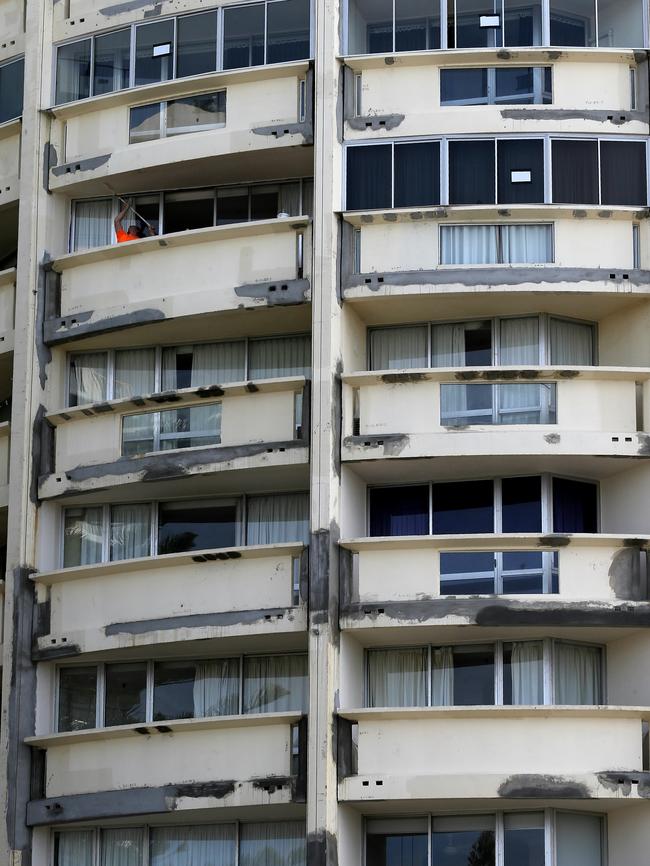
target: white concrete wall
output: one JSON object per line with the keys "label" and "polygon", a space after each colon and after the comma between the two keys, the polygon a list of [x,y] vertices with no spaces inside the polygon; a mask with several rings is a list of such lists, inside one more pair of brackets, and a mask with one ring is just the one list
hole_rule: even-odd
{"label": "white concrete wall", "polygon": [[349,632],[341,631],[341,643],[339,691],[339,704],[343,707],[359,707],[364,705],[364,648]]}
{"label": "white concrete wall", "polygon": [[613,313],[600,321],[598,329],[599,335],[599,363],[603,365],[627,365],[650,366],[650,341],[646,338],[650,330],[650,304],[644,301]]}
{"label": "white concrete wall", "polygon": [[[5,136],[0,135],[0,179],[2,186],[2,197],[0,201],[4,202],[9,200],[18,198],[18,185],[20,142],[20,125],[16,125],[16,127],[12,126],[13,133]],[[13,191],[11,199],[9,197]],[[6,187],[10,187],[9,191]]]}
{"label": "white concrete wall", "polygon": [[611,641],[607,647],[607,695],[609,704],[635,706],[650,706],[650,678],[647,674],[650,669],[650,634],[642,631]]}
{"label": "white concrete wall", "polygon": [[615,533],[644,534],[650,532],[650,468],[645,461],[641,461],[635,466],[602,479],[600,491],[602,531]]}
{"label": "white concrete wall", "polygon": [[[15,286],[13,282],[8,283],[4,282],[0,286],[0,336],[5,340],[13,333],[14,327],[15,293]],[[0,351],[2,345],[0,342]]]}
{"label": "white concrete wall", "polygon": [[343,465],[341,469],[341,524],[343,537],[353,537],[358,538],[366,535],[366,484],[352,469]]}
{"label": "white concrete wall", "polygon": [[612,866],[634,866],[647,862],[648,854],[650,847],[650,804],[646,803],[626,804],[624,808],[612,810],[608,816],[607,828],[608,862]]}

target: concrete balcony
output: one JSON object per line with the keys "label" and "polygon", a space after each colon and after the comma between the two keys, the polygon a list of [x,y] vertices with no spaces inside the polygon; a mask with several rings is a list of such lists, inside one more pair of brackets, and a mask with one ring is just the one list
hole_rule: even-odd
{"label": "concrete balcony", "polygon": [[[359,629],[409,625],[432,626],[480,625],[489,627],[562,625],[564,621],[573,626],[616,627],[641,627],[650,616],[644,555],[650,543],[649,536],[634,539],[610,535],[498,535],[494,534],[368,538],[340,541],[341,548],[349,553],[343,560],[341,628]],[[444,577],[457,574],[447,555],[513,552],[536,553],[540,559],[539,572],[549,569],[556,573],[557,593],[550,592],[552,575],[545,594],[474,595],[444,594]],[[498,558],[494,556],[494,581],[498,580]],[[543,559],[554,555],[557,563]],[[527,571],[534,571],[529,561]]]}
{"label": "concrete balcony", "polygon": [[19,195],[19,176],[20,144],[22,125],[20,118],[0,125],[0,207],[17,202]]}
{"label": "concrete balcony", "polygon": [[[343,460],[352,461],[442,456],[461,457],[500,455],[569,455],[635,457],[646,456],[650,437],[637,428],[637,385],[643,383],[643,430],[650,430],[650,370],[595,367],[560,369],[538,367],[530,369],[484,367],[479,369],[430,369],[360,373],[344,376]],[[547,401],[537,414],[540,423],[519,424],[499,407],[506,404],[507,389],[514,383],[528,386],[533,398]],[[456,409],[454,418],[449,416],[449,406],[474,393],[492,407],[484,414]]]}
{"label": "concrete balcony", "polygon": [[[173,187],[221,184],[311,174],[311,149],[303,147],[313,139],[310,105],[303,121],[298,115],[299,82],[307,76],[309,69],[307,60],[268,67],[255,67],[178,79],[116,92],[51,108],[54,123],[52,142],[57,152],[64,155],[50,163],[49,184],[51,190],[86,196],[106,194],[106,180],[122,189],[161,188],[169,185],[169,171],[173,171]],[[137,106],[220,91],[226,91],[226,120],[219,128],[192,132],[139,143],[129,144],[130,109]]]}
{"label": "concrete balcony", "polygon": [[310,297],[310,234],[308,217],[293,217],[206,228],[149,238],[65,255],[53,262],[48,295],[48,317],[45,323],[45,341],[54,344],[100,332],[208,313],[304,304]]}
{"label": "concrete balcony", "polygon": [[62,569],[33,575],[40,601],[45,603],[46,614],[35,649],[38,657],[44,659],[75,655],[79,653],[190,640],[302,632],[306,629],[307,553],[301,543],[287,543],[191,552]]}
{"label": "concrete balcony", "polygon": [[[632,109],[629,74],[630,67],[636,67],[635,51],[621,49],[572,49],[516,48],[507,50],[507,58],[494,49],[460,49],[444,51],[393,53],[388,65],[383,54],[348,56],[345,62],[351,73],[361,75],[361,110],[356,116],[350,108],[346,112],[345,138],[349,140],[372,137],[430,135],[432,130],[442,134],[474,133],[478,130],[493,133],[519,133],[568,132],[580,133],[625,132],[643,135],[648,133],[648,113]],[[552,104],[441,105],[440,70],[444,68],[478,67],[552,67],[553,85]],[[638,75],[645,76],[644,66],[640,65]],[[427,93],[427,100],[423,103],[421,93]]]}
{"label": "concrete balcony", "polygon": [[88,818],[152,814],[176,811],[251,806],[284,805],[304,801],[306,755],[298,754],[300,769],[292,765],[293,727],[299,724],[302,716],[297,712],[204,718],[139,725],[130,725],[28,738],[26,742],[34,748],[45,751],[47,766],[44,797],[29,803],[27,823],[33,826],[63,823]]}
{"label": "concrete balcony", "polygon": [[407,800],[433,801],[494,800],[498,802],[530,800],[617,800],[623,795],[630,800],[642,800],[646,795],[649,778],[643,767],[643,724],[650,716],[647,708],[625,707],[468,707],[340,710],[338,717],[344,721],[341,748],[352,758],[352,724],[358,725],[358,753],[355,760],[349,758],[339,788],[340,802],[399,801]]}
{"label": "concrete balcony", "polygon": [[[309,388],[303,376],[187,389],[64,409],[46,416],[55,429],[55,452],[53,472],[41,480],[39,496],[46,498],[116,486],[129,485],[150,479],[153,472],[160,481],[166,473],[170,478],[183,470],[184,475],[245,472],[269,467],[306,465],[309,458]],[[199,407],[213,408],[213,429],[193,431],[198,435],[210,434],[210,444],[187,448],[170,432],[173,442],[165,441],[161,428],[178,426],[177,411]],[[129,456],[127,420],[150,423],[151,441],[138,456]]]}

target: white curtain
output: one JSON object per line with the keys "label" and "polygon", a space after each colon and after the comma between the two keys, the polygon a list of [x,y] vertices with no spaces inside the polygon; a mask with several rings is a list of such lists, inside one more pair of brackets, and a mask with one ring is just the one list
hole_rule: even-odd
{"label": "white curtain", "polygon": [[552,231],[550,225],[500,225],[503,258],[503,262],[510,264],[533,264],[548,263],[552,261]]}
{"label": "white curtain", "polygon": [[550,319],[551,364],[583,365],[588,366],[594,364],[593,341],[594,333],[591,325],[559,319]]}
{"label": "white curtain", "polygon": [[426,674],[427,670],[427,651],[420,648],[412,649],[382,650],[372,650],[368,652],[368,706],[373,707],[394,707],[427,706]]}
{"label": "white curtain", "polygon": [[106,399],[107,389],[107,356],[105,352],[85,353],[76,355],[72,358],[70,366],[70,378],[69,389],[71,406],[98,402]]}
{"label": "white curtain", "polygon": [[539,642],[516,642],[512,644],[511,666],[512,688],[512,705],[538,706],[544,704],[543,691],[543,644]]}
{"label": "white curtain", "polygon": [[454,670],[453,651],[452,647],[440,647],[432,651],[432,706],[451,706],[454,702]]}
{"label": "white curtain", "polygon": [[76,508],[66,509],[64,523],[64,567],[72,567],[97,563],[102,559],[103,518],[101,507],[90,507],[88,508]]}
{"label": "white curtain", "polygon": [[250,379],[258,379],[293,376],[310,376],[310,341],[308,336],[296,336],[255,340],[251,341],[249,347],[249,371],[248,375]]}
{"label": "white curtain", "polygon": [[574,644],[568,644],[557,642],[554,647],[555,655],[555,697],[557,705],[599,705],[602,701],[601,669],[602,665],[600,648]]}
{"label": "white curtain", "polygon": [[118,350],[115,355],[115,368],[114,397],[119,398],[124,398],[149,394],[155,390],[155,378],[154,374],[155,354],[153,349]]}
{"label": "white curtain", "polygon": [[265,713],[295,711],[307,712],[308,695],[307,658],[301,654],[247,657],[245,661],[244,675],[243,708],[244,713]]}
{"label": "white curtain", "polygon": [[[466,366],[465,345],[466,323],[454,323],[443,325],[437,325],[432,328],[432,366],[457,368]],[[468,390],[466,385],[460,384],[442,386],[440,390],[441,410],[441,424],[457,423],[465,419],[468,406]]]}
{"label": "white curtain", "polygon": [[114,561],[149,556],[151,552],[150,547],[151,521],[151,508],[149,504],[126,505],[112,506],[111,511],[110,544],[110,559]]}
{"label": "white curtain", "polygon": [[109,198],[89,201],[79,201],[75,203],[74,214],[74,234],[72,247],[74,251],[81,251],[111,244],[112,238],[113,210],[113,200]]}
{"label": "white curtain", "polygon": [[309,179],[304,179],[302,183],[302,200],[301,215],[306,215],[311,216],[313,212],[313,181],[310,177]]}
{"label": "white curtain", "polygon": [[81,831],[69,831],[58,833],[56,838],[57,842],[57,850],[58,854],[57,859],[56,866],[93,866],[93,830],[83,830]]}
{"label": "white curtain", "polygon": [[221,825],[199,825],[187,827],[153,828],[151,832],[149,866],[234,866],[236,859],[236,829],[234,824],[223,824]]}
{"label": "white curtain", "polygon": [[255,823],[241,825],[239,866],[306,866],[306,853],[305,824],[300,821],[289,822]]}
{"label": "white curtain", "polygon": [[441,264],[450,265],[498,264],[497,227],[489,225],[458,225],[456,226],[441,226]]}
{"label": "white curtain", "polygon": [[293,216],[297,216],[302,215],[300,207],[301,203],[300,182],[293,183],[284,183],[279,185],[279,212],[283,212]]}
{"label": "white curtain", "polygon": [[[504,366],[515,366],[538,365],[540,357],[539,350],[539,319],[535,317],[502,319],[500,330],[500,364]],[[498,385],[499,424],[525,424],[540,423],[540,411],[535,407],[540,406],[543,394],[539,385],[524,383],[516,384]]]}
{"label": "white curtain", "polygon": [[140,828],[129,829],[101,830],[101,866],[142,866],[144,839],[144,831]]}
{"label": "white curtain", "polygon": [[291,493],[262,496],[251,496],[247,502],[247,545],[258,545],[291,542],[308,543],[309,493]]}
{"label": "white curtain", "polygon": [[203,717],[238,714],[239,708],[239,659],[219,659],[211,661],[197,662],[193,689],[194,713],[195,718]]}
{"label": "white curtain", "polygon": [[428,336],[426,327],[393,327],[373,330],[370,334],[370,369],[375,370],[406,369],[428,367]]}
{"label": "white curtain", "polygon": [[601,866],[603,860],[602,849],[602,819],[598,816],[557,811],[556,816],[556,866]]}
{"label": "white curtain", "polygon": [[194,388],[245,380],[245,344],[242,340],[231,342],[201,344],[168,348],[163,351],[162,368],[162,390],[172,390],[181,387],[179,380],[180,373],[177,357],[187,355],[192,355],[190,385]]}

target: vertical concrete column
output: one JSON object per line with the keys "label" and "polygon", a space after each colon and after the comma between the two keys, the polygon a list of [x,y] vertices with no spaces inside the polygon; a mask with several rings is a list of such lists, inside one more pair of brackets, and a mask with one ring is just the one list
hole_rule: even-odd
{"label": "vertical concrete column", "polygon": [[339,65],[336,59],[339,40],[339,0],[315,0],[315,134],[312,309],[313,393],[311,465],[311,524],[309,618],[310,695],[308,752],[307,861],[311,866],[334,866],[337,862],[336,839],[337,805],[336,750],[336,704],[339,644],[338,617],[338,528],[340,473],[340,326],[341,312],[338,282],[338,222],[334,213],[340,185],[339,108]]}
{"label": "vertical concrete column", "polygon": [[38,312],[42,299],[41,237],[45,238],[46,215],[48,196],[44,188],[43,158],[49,121],[40,111],[43,98],[41,88],[50,85],[50,20],[52,4],[41,0],[31,0],[26,4],[25,83],[21,146],[18,259],[16,288],[14,364],[13,369],[6,588],[4,616],[4,646],[2,696],[2,722],[0,742],[0,787],[3,815],[0,825],[0,862],[16,866],[31,864],[30,833],[25,823],[25,814],[32,784],[31,750],[23,743],[24,737],[35,732],[36,670],[31,660],[34,589],[29,577],[35,562],[36,492],[39,431],[38,419],[44,381],[40,381],[37,359],[41,336],[38,332]]}

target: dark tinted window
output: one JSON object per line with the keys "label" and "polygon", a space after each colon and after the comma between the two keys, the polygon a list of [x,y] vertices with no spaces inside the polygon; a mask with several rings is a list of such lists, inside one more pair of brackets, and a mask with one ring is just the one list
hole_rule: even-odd
{"label": "dark tinted window", "polygon": [[453,651],[454,669],[454,706],[488,705],[494,704],[494,650],[490,647],[455,647]]}
{"label": "dark tinted window", "polygon": [[214,222],[214,198],[211,194],[202,198],[193,193],[178,193],[168,195],[165,200],[164,219],[165,233],[169,233],[212,226]]}
{"label": "dark tinted window", "polygon": [[598,520],[597,486],[591,483],[559,478],[553,478],[553,527],[555,532],[574,533],[596,533]]}
{"label": "dark tinted window", "polygon": [[406,535],[425,535],[429,533],[429,489],[427,485],[371,489],[369,498],[370,520],[370,535],[376,537]]}
{"label": "dark tinted window", "polygon": [[495,202],[494,161],[494,141],[450,141],[449,146],[449,194],[450,204],[489,204]]}
{"label": "dark tinted window", "polygon": [[159,508],[158,554],[164,554],[187,551],[235,546],[238,542],[237,533],[237,509],[235,503],[215,501],[202,501],[170,503],[162,503]]}
{"label": "dark tinted window", "polygon": [[457,103],[487,104],[488,99],[487,88],[487,69],[475,68],[465,69],[441,69],[441,105]]}
{"label": "dark tinted window", "polygon": [[18,117],[22,114],[23,104],[24,72],[24,59],[0,66],[0,124]]}
{"label": "dark tinted window", "polygon": [[309,0],[282,0],[282,2],[272,2],[267,4],[267,63],[277,63],[291,61],[310,57],[310,41]]}
{"label": "dark tinted window", "polygon": [[433,485],[433,534],[457,534],[490,533],[494,531],[493,481],[489,480],[479,481],[437,483]]}
{"label": "dark tinted window", "polygon": [[504,67],[495,69],[496,87],[496,97],[497,101],[513,104],[529,104],[534,102],[534,80],[535,76],[533,67],[512,68]]}
{"label": "dark tinted window", "polygon": [[130,30],[126,29],[95,38],[94,49],[93,95],[98,95],[129,87],[130,59]]}
{"label": "dark tinted window", "polygon": [[514,204],[519,203],[544,203],[544,149],[542,140],[502,140],[497,143],[498,167],[498,203]]}
{"label": "dark tinted window", "polygon": [[601,141],[601,193],[603,205],[646,206],[647,200],[646,144],[642,142],[627,142]]}
{"label": "dark tinted window", "polygon": [[216,69],[216,49],[217,15],[216,10],[198,14],[179,17],[177,23],[177,77],[184,77],[209,72]]}
{"label": "dark tinted window", "polygon": [[90,93],[90,71],[91,39],[81,41],[57,47],[56,76],[56,104],[87,98]]}
{"label": "dark tinted window", "polygon": [[263,3],[250,6],[243,6],[225,7],[223,15],[224,43],[223,67],[227,69],[260,65],[264,64],[264,30],[265,8]]}
{"label": "dark tinted window", "polygon": [[440,200],[440,178],[439,155],[440,146],[438,142],[419,143],[395,145],[394,154],[395,163],[394,168],[395,178],[394,207],[404,207],[439,204]]}
{"label": "dark tinted window", "polygon": [[428,854],[427,834],[393,833],[368,833],[366,840],[366,862],[375,866],[427,866]]}
{"label": "dark tinted window", "polygon": [[490,552],[440,552],[440,589],[441,595],[464,595],[493,594],[495,590],[495,555]]}
{"label": "dark tinted window", "polygon": [[248,188],[236,188],[219,191],[217,195],[217,225],[221,225],[248,221],[249,217],[249,197]]}
{"label": "dark tinted window", "polygon": [[506,533],[536,533],[542,531],[541,514],[541,477],[507,478],[502,480],[502,530]]}
{"label": "dark tinted window", "polygon": [[580,204],[598,204],[598,142],[592,141],[553,140],[552,148],[553,201],[557,203]]}
{"label": "dark tinted window", "polygon": [[105,672],[106,687],[105,702],[105,726],[130,724],[145,721],[147,667],[146,663],[136,663],[134,664],[116,664],[106,665]]}
{"label": "dark tinted window", "polygon": [[346,206],[348,210],[370,209],[377,208],[388,208],[392,206],[391,193],[392,171],[391,165],[392,155],[391,145],[381,145],[377,146],[366,146],[348,147],[347,152],[347,195]]}
{"label": "dark tinted window", "polygon": [[194,693],[196,673],[196,662],[168,662],[155,664],[154,699],[153,717],[154,721],[173,719],[194,718]]}
{"label": "dark tinted window", "polygon": [[167,80],[173,77],[173,55],[174,21],[162,21],[136,27],[135,85],[143,85]]}
{"label": "dark tinted window", "polygon": [[87,667],[62,668],[59,673],[58,720],[57,730],[61,732],[87,729],[96,727],[97,670],[95,666]]}

